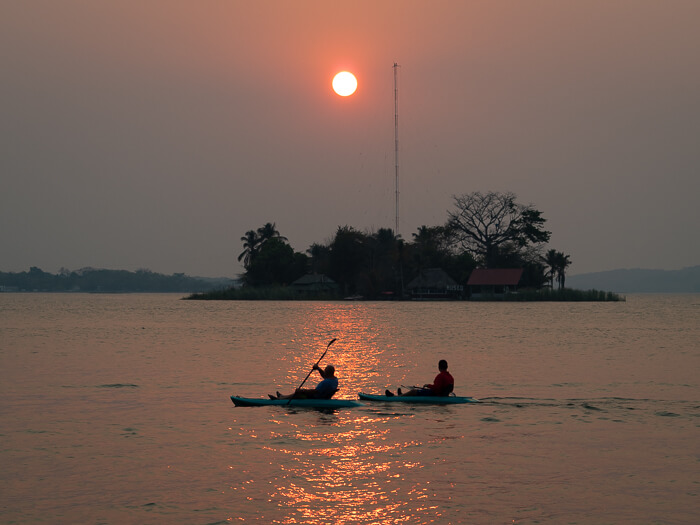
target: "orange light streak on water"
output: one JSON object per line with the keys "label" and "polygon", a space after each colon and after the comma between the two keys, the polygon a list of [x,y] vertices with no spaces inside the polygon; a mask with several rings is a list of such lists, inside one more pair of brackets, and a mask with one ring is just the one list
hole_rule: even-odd
{"label": "orange light streak on water", "polygon": [[[333,428],[322,425],[310,428],[289,424],[289,432],[274,433],[273,441],[291,442],[293,446],[264,447],[271,457],[280,457],[280,474],[275,481],[271,497],[277,500],[279,506],[289,508],[293,512],[278,523],[297,523],[299,519],[306,523],[325,523],[384,522],[407,503],[401,503],[392,484],[419,477],[422,463],[406,460],[406,450],[419,448],[423,443],[417,440],[393,441],[387,428],[381,425],[394,416],[388,416],[378,424],[377,419],[369,416],[349,417],[333,414]],[[427,488],[416,485],[407,494],[415,501],[427,499],[432,495]],[[406,508],[399,513],[410,523],[411,510]],[[419,509],[430,509],[421,504]]]}
{"label": "orange light streak on water", "polygon": [[[315,309],[314,314],[305,318],[306,323],[299,327],[297,333],[283,351],[278,365],[285,384],[279,387],[286,393],[299,385],[314,364],[324,352],[330,340],[337,338],[336,342],[330,346],[320,366],[331,364],[335,367],[339,383],[339,392],[337,398],[356,398],[356,393],[377,382],[378,378],[386,374],[386,352],[393,349],[392,345],[379,346],[378,339],[379,334],[386,336],[386,332],[391,332],[397,328],[385,323],[376,324],[358,308],[339,307],[331,304],[319,304]],[[320,381],[320,376],[314,371],[304,386],[310,388]]]}
{"label": "orange light streak on water", "polygon": [[[267,457],[277,458],[280,474],[271,482],[270,501],[291,511],[276,523],[355,523],[360,522],[391,523],[410,523],[418,512],[433,508],[419,503],[433,496],[427,484],[413,483],[409,492],[401,484],[412,479],[420,480],[421,461],[408,461],[406,451],[419,449],[424,443],[416,439],[395,440],[385,424],[400,416],[387,414],[380,418],[363,416],[347,411],[329,414],[311,427],[297,425],[286,411],[269,421],[281,429],[270,434],[270,440],[281,445],[264,447]],[[294,385],[320,356],[330,340],[337,337],[320,366],[334,364],[341,391],[337,397],[355,398],[357,392],[371,388],[385,377],[387,362],[392,369],[402,365],[391,356],[400,355],[391,344],[383,347],[377,342],[379,333],[386,342],[386,333],[396,329],[385,320],[378,326],[360,309],[320,304],[286,349],[280,367],[286,367],[286,381]],[[309,379],[307,386],[315,384],[319,377],[315,372]],[[434,437],[426,434],[427,441],[432,441]],[[410,456],[414,459],[421,454],[417,452]],[[314,354],[306,349],[317,349]]]}

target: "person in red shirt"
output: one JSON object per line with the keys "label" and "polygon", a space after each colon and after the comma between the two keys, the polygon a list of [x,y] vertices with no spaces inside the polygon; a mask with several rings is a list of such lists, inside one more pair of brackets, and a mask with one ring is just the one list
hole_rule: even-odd
{"label": "person in red shirt", "polygon": [[[448,365],[445,359],[439,361],[438,365],[439,373],[435,378],[432,384],[426,384],[421,388],[414,388],[404,393],[400,388],[397,390],[398,396],[447,396],[454,391],[454,377],[447,371]],[[394,395],[391,391],[386,390],[385,394],[390,397]]]}

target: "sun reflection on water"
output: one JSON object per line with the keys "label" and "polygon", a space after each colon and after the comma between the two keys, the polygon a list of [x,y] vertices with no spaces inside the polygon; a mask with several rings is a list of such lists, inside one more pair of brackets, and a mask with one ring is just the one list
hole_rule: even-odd
{"label": "sun reflection on water", "polygon": [[277,523],[304,523],[409,522],[411,514],[407,508],[408,502],[426,499],[430,496],[425,487],[415,484],[408,493],[401,495],[397,482],[411,477],[420,478],[421,463],[407,458],[406,450],[419,448],[423,443],[415,440],[393,441],[385,421],[395,416],[374,417],[366,415],[338,416],[330,428],[328,419],[321,419],[317,426],[298,426],[290,423],[287,432],[279,432],[272,441],[287,443],[264,447],[270,456],[278,458],[280,472],[270,497],[279,507],[289,509],[289,514]]}
{"label": "sun reflection on water", "polygon": [[[280,382],[286,385],[280,388],[290,389],[299,385],[316,361],[322,354],[331,339],[337,338],[320,365],[333,364],[339,381],[340,390],[336,397],[341,398],[356,398],[357,392],[377,383],[379,379],[386,376],[387,367],[391,368],[393,364],[394,346],[390,344],[379,345],[379,335],[385,336],[398,329],[387,319],[374,319],[366,314],[365,310],[358,306],[343,304],[320,304],[314,309],[314,315],[307,316],[283,351],[277,365],[281,375]],[[314,372],[308,379],[307,386],[315,385],[321,378]]]}
{"label": "sun reflection on water", "polygon": [[[401,435],[393,426],[395,420],[409,420],[414,417],[405,411],[399,415],[370,409],[332,411],[328,412],[290,408],[269,411],[267,425],[272,428],[256,456],[264,462],[264,480],[258,480],[257,494],[264,490],[267,505],[273,504],[281,514],[265,517],[269,523],[345,524],[350,523],[414,523],[420,521],[417,516],[428,511],[432,520],[439,519],[439,512],[426,503],[435,495],[421,478],[423,446],[434,438],[430,433]],[[290,389],[299,384],[333,338],[338,340],[329,350],[320,366],[334,364],[341,391],[335,397],[355,399],[359,391],[375,389],[402,366],[401,355],[386,336],[396,329],[392,322],[392,311],[388,308],[382,318],[369,317],[363,308],[346,304],[319,304],[298,328],[290,342],[282,348],[277,361],[279,389]],[[306,386],[314,385],[320,378],[314,372]],[[237,488],[244,491],[248,488],[240,484]]]}

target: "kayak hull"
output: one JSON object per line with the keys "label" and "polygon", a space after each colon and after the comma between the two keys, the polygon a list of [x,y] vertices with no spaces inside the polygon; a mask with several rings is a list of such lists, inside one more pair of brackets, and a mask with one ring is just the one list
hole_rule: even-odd
{"label": "kayak hull", "polygon": [[365,401],[394,402],[420,404],[453,404],[478,403],[478,400],[470,397],[452,396],[396,396],[376,395],[363,393],[359,393],[359,398]]}
{"label": "kayak hull", "polygon": [[364,404],[357,401],[344,399],[273,399],[245,398],[237,396],[230,396],[232,401],[236,406],[243,407],[276,406],[289,406],[298,407],[321,408],[345,408],[363,406]]}

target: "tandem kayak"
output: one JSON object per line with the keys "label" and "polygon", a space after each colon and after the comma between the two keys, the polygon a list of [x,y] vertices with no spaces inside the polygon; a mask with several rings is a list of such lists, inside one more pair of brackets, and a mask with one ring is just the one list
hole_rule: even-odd
{"label": "tandem kayak", "polygon": [[237,396],[230,396],[232,401],[236,406],[245,407],[270,406],[287,406],[317,408],[343,408],[364,406],[364,404],[353,400],[341,399],[272,399],[250,398],[245,398]]}
{"label": "tandem kayak", "polygon": [[470,397],[452,396],[396,396],[376,395],[363,393],[359,393],[359,398],[366,401],[395,402],[422,404],[453,404],[474,403],[478,403],[478,400]]}

